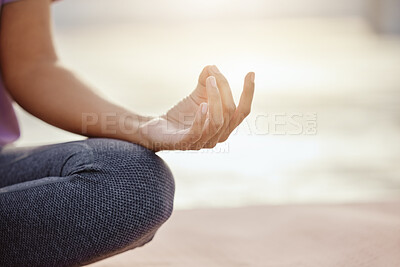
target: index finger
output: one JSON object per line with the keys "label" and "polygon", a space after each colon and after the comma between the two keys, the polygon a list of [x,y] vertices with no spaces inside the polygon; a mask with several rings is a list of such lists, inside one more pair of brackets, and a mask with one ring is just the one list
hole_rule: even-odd
{"label": "index finger", "polygon": [[223,107],[221,98],[216,82],[215,77],[211,76],[210,75],[207,79],[206,83],[206,88],[208,97],[209,105],[209,121],[212,127],[211,131],[216,131],[212,133],[209,134],[215,134],[222,126],[224,122],[223,111]]}
{"label": "index finger", "polygon": [[222,100],[224,108],[225,113],[230,115],[231,116],[232,116],[234,111],[235,111],[236,107],[230,86],[226,78],[225,77],[219,70],[215,65],[213,65],[209,67],[209,71],[211,75],[215,77],[217,82],[218,87]]}

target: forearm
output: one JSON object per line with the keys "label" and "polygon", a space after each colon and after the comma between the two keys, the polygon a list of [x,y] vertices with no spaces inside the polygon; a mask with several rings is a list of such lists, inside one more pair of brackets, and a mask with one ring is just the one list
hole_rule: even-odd
{"label": "forearm", "polygon": [[12,79],[7,85],[14,99],[27,111],[42,120],[52,125],[71,132],[92,137],[101,137],[114,138],[142,144],[146,146],[139,130],[139,125],[150,118],[138,115],[101,97],[85,84],[70,71],[60,65],[51,62],[38,64],[30,68],[26,67],[27,71],[19,71],[20,75],[12,77]]}

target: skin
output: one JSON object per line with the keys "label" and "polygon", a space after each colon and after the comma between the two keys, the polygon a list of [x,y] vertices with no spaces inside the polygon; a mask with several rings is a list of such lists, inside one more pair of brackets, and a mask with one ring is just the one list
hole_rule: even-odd
{"label": "skin", "polygon": [[198,150],[204,148],[213,148],[218,142],[224,142],[250,112],[254,91],[254,73],[250,72],[245,77],[243,90],[238,106],[234,101],[229,83],[216,66],[206,66],[201,73],[195,90],[163,115],[156,117],[141,116],[103,98],[97,94],[71,71],[63,67],[56,54],[51,35],[50,0],[24,0],[3,5],[0,28],[0,61],[3,80],[9,93],[20,106],[36,117],[52,125],[71,132],[91,137],[114,138],[140,144],[154,151],[167,150]]}

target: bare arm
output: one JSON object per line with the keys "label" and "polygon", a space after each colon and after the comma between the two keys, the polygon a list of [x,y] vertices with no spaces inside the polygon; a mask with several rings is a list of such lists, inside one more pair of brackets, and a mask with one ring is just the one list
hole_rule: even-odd
{"label": "bare arm", "polygon": [[5,5],[2,15],[0,52],[3,76],[7,89],[17,103],[30,113],[48,123],[68,131],[89,136],[117,138],[137,143],[143,142],[138,131],[131,131],[129,135],[122,133],[120,127],[113,127],[112,131],[105,131],[101,123],[91,123],[88,127],[82,119],[86,118],[83,114],[96,114],[101,121],[101,114],[115,113],[116,116],[107,116],[108,123],[112,125],[114,120],[118,120],[122,115],[131,119],[123,121],[133,124],[125,127],[130,129],[138,128],[139,120],[146,119],[104,99],[95,93],[70,71],[62,66],[58,60],[53,44],[51,34],[49,0],[25,0]]}
{"label": "bare arm", "polygon": [[[110,102],[96,94],[93,90],[81,81],[70,71],[62,66],[55,51],[51,35],[50,8],[51,0],[22,0],[3,6],[1,19],[0,50],[0,61],[3,78],[7,89],[17,103],[31,114],[44,121],[59,128],[75,133],[93,137],[103,137],[119,139],[139,144],[154,150],[177,149],[197,149],[214,147],[218,142],[224,142],[231,133],[249,113],[254,91],[254,73],[248,73],[245,79],[244,88],[238,107],[234,103],[229,85],[225,78],[221,73],[210,66],[206,67],[201,74],[196,88],[189,97],[180,102],[163,116],[153,118],[141,116]],[[86,115],[90,115],[92,121],[88,124]],[[184,122],[182,117],[192,117]],[[107,114],[113,116],[106,116],[107,121],[103,120]]]}

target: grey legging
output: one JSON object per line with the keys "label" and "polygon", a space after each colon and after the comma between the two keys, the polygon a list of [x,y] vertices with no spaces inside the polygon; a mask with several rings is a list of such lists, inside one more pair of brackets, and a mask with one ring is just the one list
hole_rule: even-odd
{"label": "grey legging", "polygon": [[172,211],[174,194],[174,182],[171,172],[162,159],[149,150],[135,144],[111,139],[88,139],[88,140],[30,148],[0,148],[0,266],[75,266],[90,263],[126,250],[141,246],[150,241],[159,227],[168,219]]}

